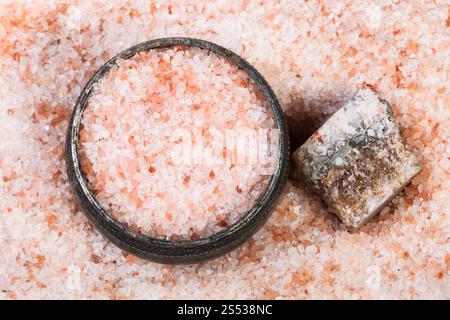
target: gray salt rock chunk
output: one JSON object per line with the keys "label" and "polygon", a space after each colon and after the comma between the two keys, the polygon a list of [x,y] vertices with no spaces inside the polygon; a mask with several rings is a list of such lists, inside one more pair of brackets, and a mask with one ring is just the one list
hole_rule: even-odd
{"label": "gray salt rock chunk", "polygon": [[336,214],[351,232],[359,229],[384,207],[395,195],[403,189],[421,169],[418,159],[405,148],[394,120],[390,105],[385,101],[379,98],[376,92],[369,88],[363,88],[340,109],[299,148],[293,154],[294,170],[294,176],[304,180],[314,193],[319,195],[332,212]]}

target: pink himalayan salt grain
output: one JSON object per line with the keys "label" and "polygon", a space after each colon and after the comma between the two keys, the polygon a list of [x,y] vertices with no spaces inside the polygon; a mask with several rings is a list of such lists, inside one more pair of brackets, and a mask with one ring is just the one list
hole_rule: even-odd
{"label": "pink himalayan salt grain", "polygon": [[253,130],[273,128],[274,123],[267,105],[245,72],[217,55],[206,50],[178,46],[168,49],[160,49],[140,53],[129,59],[117,61],[118,67],[113,68],[100,82],[90,98],[83,118],[80,139],[84,170],[92,187],[101,203],[114,218],[135,230],[155,236],[178,239],[204,237],[222,230],[234,223],[252,207],[268,184],[267,174],[271,164],[270,156],[254,163],[244,164],[238,163],[235,157],[222,164],[176,162],[180,160],[175,154],[183,141],[173,133],[178,129],[185,129],[193,134],[200,132],[205,132],[202,151],[212,153],[223,148],[214,138],[208,137],[212,128],[221,132],[228,130]]}

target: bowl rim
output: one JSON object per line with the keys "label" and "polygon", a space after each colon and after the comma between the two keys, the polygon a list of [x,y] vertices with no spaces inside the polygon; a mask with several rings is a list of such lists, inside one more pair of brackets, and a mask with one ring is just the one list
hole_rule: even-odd
{"label": "bowl rim", "polygon": [[[120,248],[141,258],[167,264],[194,263],[220,256],[234,249],[255,233],[266,221],[287,180],[290,160],[289,143],[289,137],[286,122],[279,102],[269,85],[260,73],[245,60],[233,52],[221,46],[211,42],[194,38],[180,37],[171,37],[151,40],[133,46],[114,56],[98,69],[86,84],[77,100],[73,110],[67,131],[66,142],[66,166],[68,177],[77,201],[85,215],[98,230],[112,242]],[[172,240],[155,238],[138,232],[134,232],[108,214],[106,210],[102,207],[89,188],[87,180],[83,172],[78,152],[79,131],[83,114],[95,84],[116,65],[117,59],[128,59],[140,52],[179,45],[183,46],[196,47],[210,51],[222,57],[236,65],[246,73],[263,94],[272,112],[276,127],[279,131],[279,136],[278,146],[279,150],[277,166],[269,181],[266,189],[261,195],[257,203],[242,217],[228,228],[203,238],[188,240]]]}

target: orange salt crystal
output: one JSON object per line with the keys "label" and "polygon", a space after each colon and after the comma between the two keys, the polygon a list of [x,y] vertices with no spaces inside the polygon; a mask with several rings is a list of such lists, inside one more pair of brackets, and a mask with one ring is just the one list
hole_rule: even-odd
{"label": "orange salt crystal", "polygon": [[200,92],[201,91],[200,87],[194,85],[192,86],[188,86],[187,91],[192,94],[196,94]]}
{"label": "orange salt crystal", "polygon": [[161,199],[165,198],[165,193],[158,192],[154,195],[157,197]]}
{"label": "orange salt crystal", "polygon": [[173,216],[171,212],[167,212],[165,215],[165,216],[168,221],[172,221],[173,220]]}
{"label": "orange salt crystal", "polygon": [[128,140],[129,142],[132,146],[136,146],[137,145],[137,141],[136,141],[134,136],[129,136]]}
{"label": "orange salt crystal", "polygon": [[163,122],[168,122],[170,120],[170,116],[167,114],[163,114],[160,116],[160,120]]}
{"label": "orange salt crystal", "polygon": [[49,117],[51,113],[51,109],[48,103],[44,102],[38,104],[36,110],[38,115],[44,117],[44,118],[48,118]]}
{"label": "orange salt crystal", "polygon": [[69,119],[69,110],[63,107],[64,106],[59,106],[53,114],[53,116],[51,119],[50,124],[51,126],[55,126],[62,122]]}
{"label": "orange salt crystal", "polygon": [[275,19],[276,15],[276,13],[274,12],[272,12],[268,14],[264,17],[268,20],[271,21],[273,21]]}
{"label": "orange salt crystal", "polygon": [[130,12],[130,16],[133,17],[139,17],[141,16],[140,12],[136,9],[131,9]]}
{"label": "orange salt crystal", "polygon": [[134,195],[132,196],[131,197],[131,198],[137,208],[141,208],[143,206],[143,202],[138,196]]}
{"label": "orange salt crystal", "polygon": [[127,80],[128,78],[128,76],[126,72],[123,72],[119,73],[119,79],[123,81]]}

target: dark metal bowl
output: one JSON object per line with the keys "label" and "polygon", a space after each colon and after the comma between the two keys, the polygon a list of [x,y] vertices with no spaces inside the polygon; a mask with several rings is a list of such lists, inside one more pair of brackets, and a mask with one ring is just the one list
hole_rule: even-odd
{"label": "dark metal bowl", "polygon": [[[234,53],[214,43],[196,39],[176,37],[159,39],[148,41],[129,48],[111,59],[100,68],[88,82],[81,93],[75,105],[69,125],[66,140],[66,163],[68,176],[79,204],[87,218],[111,241],[122,249],[142,258],[157,262],[174,264],[183,263],[193,263],[223,255],[241,244],[258,230],[266,220],[287,179],[290,155],[288,131],[282,111],[276,96],[260,73],[246,61]],[[115,65],[118,58],[127,59],[139,52],[146,51],[157,48],[169,47],[179,45],[197,47],[211,51],[233,63],[246,72],[263,93],[271,109],[279,133],[279,156],[274,173],[271,177],[267,188],[258,201],[242,218],[226,229],[210,236],[193,240],[168,240],[155,238],[132,231],[110,216],[107,212],[99,203],[91,191],[81,166],[78,151],[79,129],[83,113],[94,85]]]}

